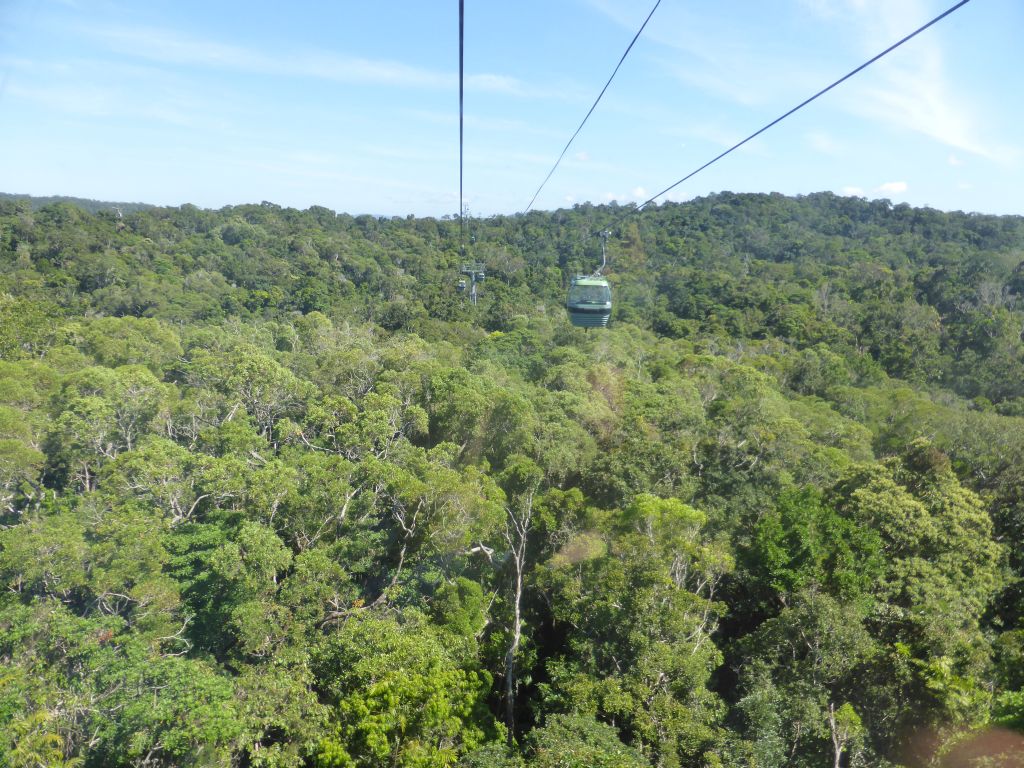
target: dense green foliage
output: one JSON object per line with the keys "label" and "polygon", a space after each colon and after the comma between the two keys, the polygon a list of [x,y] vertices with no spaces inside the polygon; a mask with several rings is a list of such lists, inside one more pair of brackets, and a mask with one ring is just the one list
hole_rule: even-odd
{"label": "dense green foliage", "polygon": [[[461,254],[457,221],[354,217],[264,204],[209,211],[189,206],[123,212],[0,200],[0,764],[18,766],[506,766],[511,767],[848,766],[1013,765],[1024,745],[1024,570],[1024,219],[937,212],[824,194],[800,197],[722,194],[634,214],[613,205],[470,221],[470,255],[488,268],[477,306],[455,291]],[[603,227],[612,227],[613,327],[596,333],[570,327],[561,305],[569,275],[595,266]]]}

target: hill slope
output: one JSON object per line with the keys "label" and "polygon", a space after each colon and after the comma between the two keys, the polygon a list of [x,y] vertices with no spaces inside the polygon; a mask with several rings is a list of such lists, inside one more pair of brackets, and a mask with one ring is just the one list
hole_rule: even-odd
{"label": "hill slope", "polygon": [[[643,212],[603,206],[471,221],[468,257],[486,264],[478,306],[455,290],[461,256],[458,221],[382,218],[264,205],[88,212],[74,205],[0,201],[0,533],[0,641],[8,677],[0,695],[4,761],[45,750],[49,764],[81,757],[87,765],[449,765],[821,765],[824,760],[912,764],[990,725],[1024,722],[1021,471],[1024,461],[1022,358],[1024,219],[943,213],[823,194],[804,197],[723,194]],[[600,229],[611,228],[612,328],[590,333],[569,326],[562,307],[568,276],[597,266]],[[908,754],[909,733],[920,733],[920,754]]]}

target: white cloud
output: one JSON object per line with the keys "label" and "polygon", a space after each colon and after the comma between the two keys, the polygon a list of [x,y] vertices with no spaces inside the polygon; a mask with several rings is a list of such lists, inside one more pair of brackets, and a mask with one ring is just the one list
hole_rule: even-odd
{"label": "white cloud", "polygon": [[649,194],[647,190],[641,186],[633,188],[632,193],[633,197],[643,200],[648,198]]}
{"label": "white cloud", "polygon": [[876,190],[883,193],[902,193],[907,191],[909,185],[904,181],[895,181],[881,184]]}
{"label": "white cloud", "polygon": [[858,186],[843,186],[840,191],[841,195],[846,196],[864,197],[864,189]]}
{"label": "white cloud", "polygon": [[585,151],[581,151],[574,155],[575,159],[581,162],[586,162],[590,160],[590,155]]}
{"label": "white cloud", "polygon": [[948,157],[947,161],[949,165],[955,167],[959,167],[964,165],[964,161],[954,154],[952,152]]}

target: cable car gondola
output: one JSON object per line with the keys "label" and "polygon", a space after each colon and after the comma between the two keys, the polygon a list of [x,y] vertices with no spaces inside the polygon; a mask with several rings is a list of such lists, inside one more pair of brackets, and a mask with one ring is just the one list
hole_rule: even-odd
{"label": "cable car gondola", "polygon": [[567,297],[566,306],[572,326],[588,328],[607,326],[611,313],[611,291],[607,280],[599,275],[579,276],[574,278]]}
{"label": "cable car gondola", "polygon": [[611,313],[611,291],[608,281],[601,274],[607,263],[606,244],[611,232],[604,231],[599,234],[602,240],[602,265],[594,274],[588,276],[577,275],[573,278],[566,301],[566,306],[571,324],[576,327],[590,328],[607,326]]}

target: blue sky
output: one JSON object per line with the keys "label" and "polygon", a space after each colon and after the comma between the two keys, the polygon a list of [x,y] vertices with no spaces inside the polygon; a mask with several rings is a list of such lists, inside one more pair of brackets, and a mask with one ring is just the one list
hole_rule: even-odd
{"label": "blue sky", "polygon": [[[457,0],[235,1],[0,0],[0,191],[213,207],[266,200],[302,209],[315,204],[354,214],[439,216],[458,214]],[[805,194],[822,190],[951,210],[1024,214],[1024,107],[1019,80],[1024,69],[1022,0],[974,0],[848,82],[676,189],[668,199],[683,200],[721,190]],[[602,102],[533,206],[544,211],[583,202],[638,202],[661,190],[953,4],[953,0],[663,0]],[[471,215],[522,212],[654,3],[650,0],[466,0],[465,199]]]}

